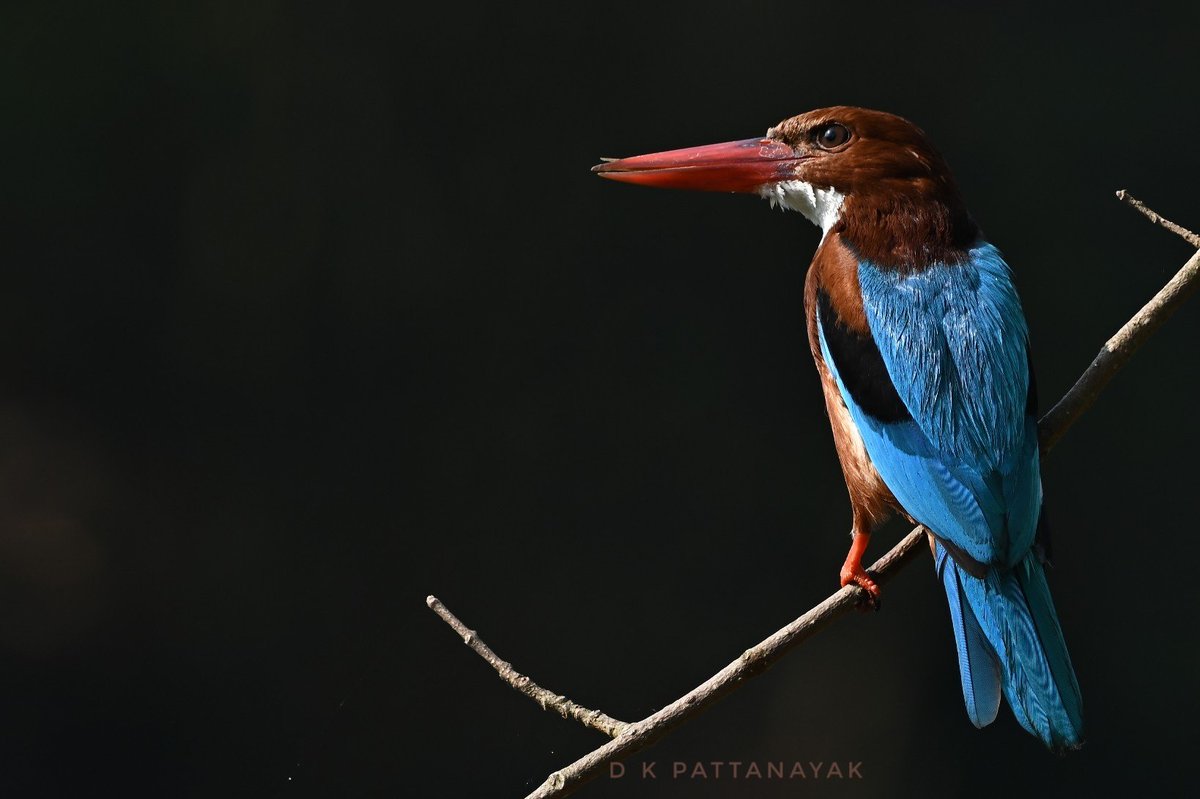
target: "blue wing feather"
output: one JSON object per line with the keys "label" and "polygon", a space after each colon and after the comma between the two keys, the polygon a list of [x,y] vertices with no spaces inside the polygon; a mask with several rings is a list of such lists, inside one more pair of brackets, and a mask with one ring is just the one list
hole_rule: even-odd
{"label": "blue wing feather", "polygon": [[887,423],[869,417],[848,394],[828,351],[822,325],[818,325],[822,350],[878,472],[909,514],[980,562],[1016,563],[1032,543],[1041,499],[1036,427],[1025,411],[1030,378],[1026,351],[1027,327],[1006,265],[995,248],[985,243],[969,251],[969,264],[935,265],[916,273],[880,269],[869,263],[859,263],[859,279],[868,325],[896,390],[911,415],[911,420]]}

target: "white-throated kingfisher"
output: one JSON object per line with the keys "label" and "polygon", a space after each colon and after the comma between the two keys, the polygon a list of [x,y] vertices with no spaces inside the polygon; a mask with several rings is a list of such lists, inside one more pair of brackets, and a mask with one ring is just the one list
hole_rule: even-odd
{"label": "white-throated kingfisher", "polygon": [[593,169],[605,178],[648,186],[757,194],[784,208],[799,211],[824,233],[807,273],[804,292],[808,336],[852,507],[851,545],[840,575],[841,583],[861,586],[877,606],[880,590],[862,564],[872,531],[895,512],[926,527],[949,605],[967,713],[977,728],[994,721],[1003,694],[1020,724],[1054,750],[1077,748],[1083,741],[1081,696],[1044,574],[1047,551],[1037,433],[1036,394],[1026,321],[1007,265],[970,216],[946,163],[922,131],[899,116],[841,105],[816,110],[782,121],[763,137],[608,161]]}

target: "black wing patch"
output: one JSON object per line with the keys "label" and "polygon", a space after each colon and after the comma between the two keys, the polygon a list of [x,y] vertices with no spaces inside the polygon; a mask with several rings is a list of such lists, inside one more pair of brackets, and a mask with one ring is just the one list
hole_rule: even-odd
{"label": "black wing patch", "polygon": [[877,346],[870,334],[864,336],[846,327],[834,309],[827,293],[821,289],[817,289],[818,319],[826,345],[842,383],[859,408],[878,421],[889,423],[911,420],[912,416],[898,394]]}

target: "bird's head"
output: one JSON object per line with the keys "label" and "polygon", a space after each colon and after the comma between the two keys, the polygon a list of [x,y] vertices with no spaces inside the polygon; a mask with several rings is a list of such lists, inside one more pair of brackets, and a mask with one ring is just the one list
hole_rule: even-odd
{"label": "bird's head", "polygon": [[944,259],[970,244],[978,235],[961,199],[949,169],[924,132],[910,122],[892,114],[850,106],[834,106],[796,115],[770,128],[763,137],[668,151],[608,161],[592,168],[594,172],[608,179],[656,187],[758,194],[776,205],[801,213],[826,233],[835,228],[866,255],[883,262],[917,262],[940,256]]}

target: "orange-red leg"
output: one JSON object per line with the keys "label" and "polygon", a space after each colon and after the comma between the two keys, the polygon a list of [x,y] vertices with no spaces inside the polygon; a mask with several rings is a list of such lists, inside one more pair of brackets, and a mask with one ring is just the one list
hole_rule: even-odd
{"label": "orange-red leg", "polygon": [[852,543],[840,573],[840,580],[842,587],[854,583],[867,592],[869,605],[875,610],[879,610],[881,593],[879,586],[868,574],[862,564],[862,560],[870,540],[870,533],[855,531],[852,536]]}

